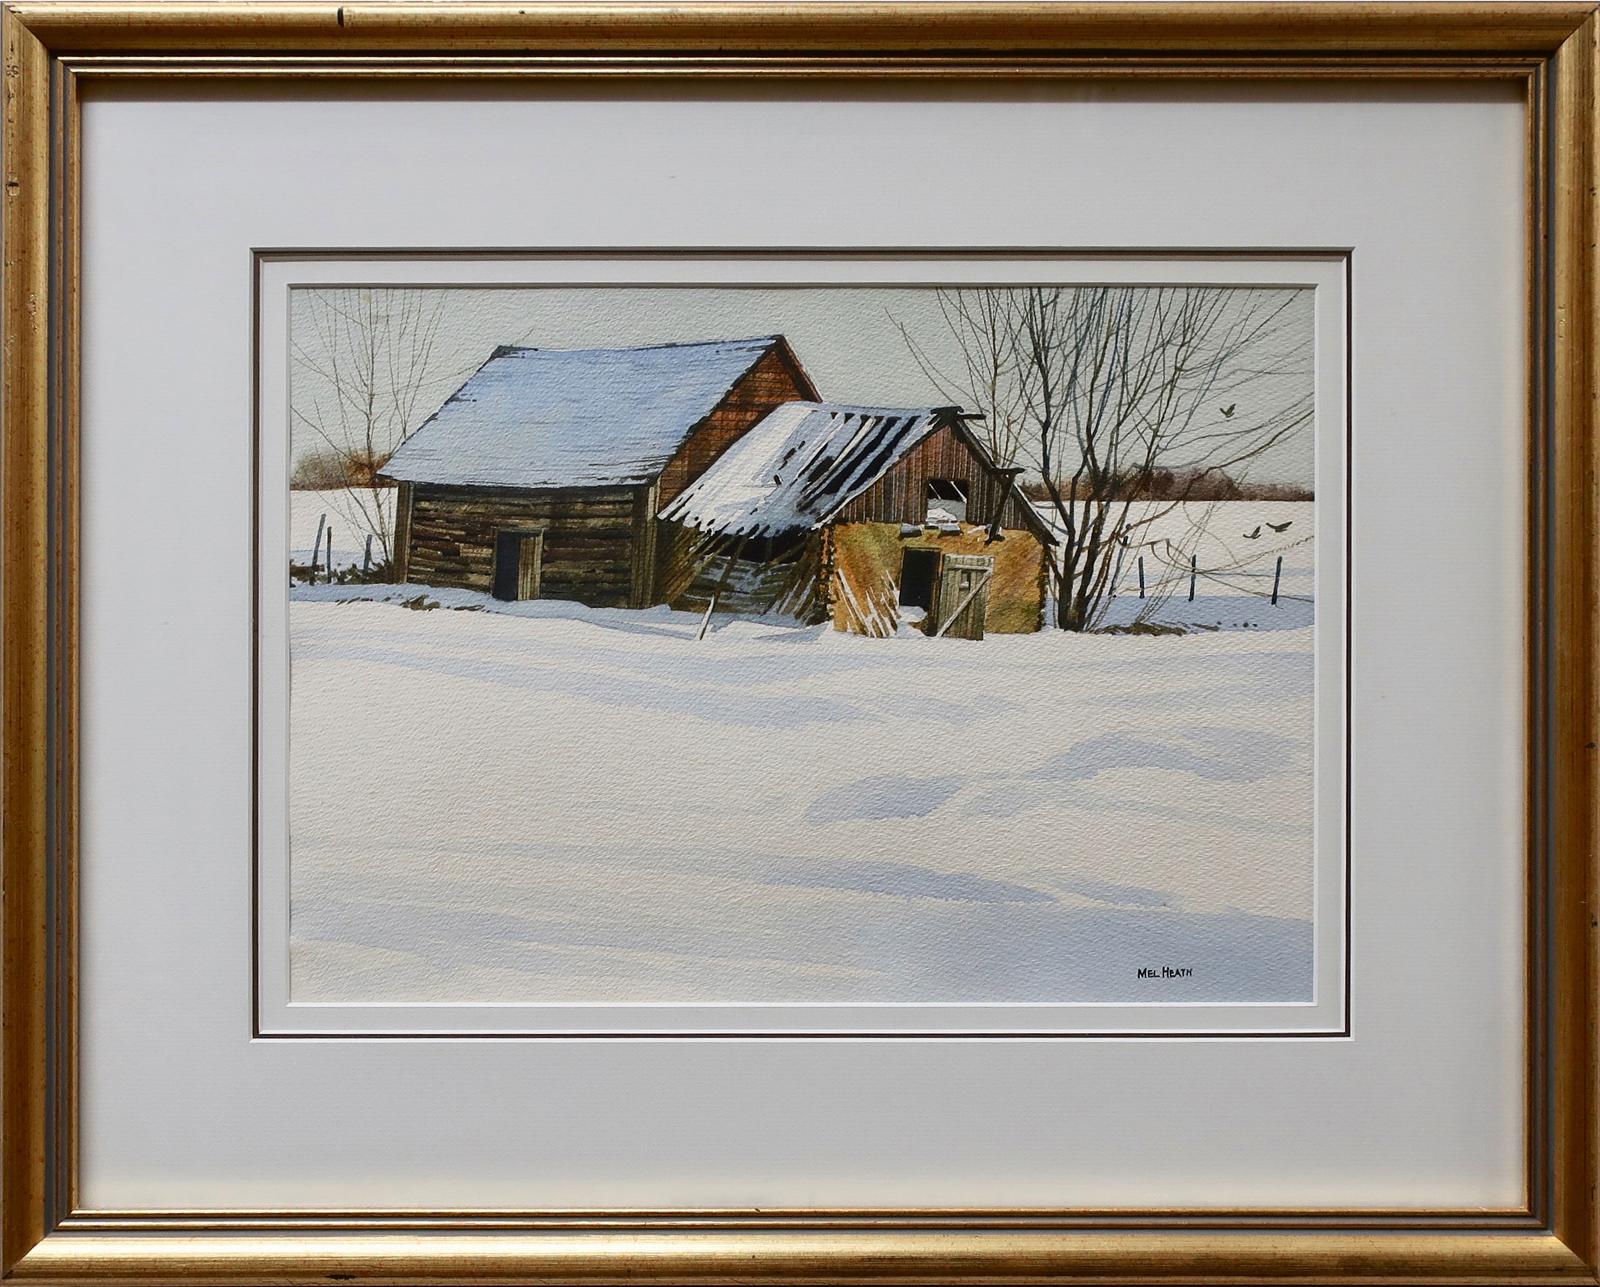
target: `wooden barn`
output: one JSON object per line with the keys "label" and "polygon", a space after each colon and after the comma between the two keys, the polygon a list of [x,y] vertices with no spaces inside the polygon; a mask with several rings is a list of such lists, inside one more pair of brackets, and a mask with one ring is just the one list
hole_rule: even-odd
{"label": "wooden barn", "polygon": [[663,506],[658,585],[666,599],[681,607],[757,613],[776,611],[818,621],[830,618],[842,630],[886,637],[909,619],[931,634],[981,639],[984,633],[1032,632],[1041,628],[1046,596],[1047,549],[1056,538],[1016,486],[1015,471],[998,468],[957,408],[895,409],[836,405],[807,401],[781,406],[752,428],[697,480]]}
{"label": "wooden barn", "polygon": [[782,404],[818,394],[782,335],[756,338],[611,349],[562,350],[501,346],[392,456],[380,473],[398,484],[395,536],[398,581],[485,591],[503,599],[560,598],[597,606],[643,606],[663,600],[655,585],[657,512],[701,476],[736,439]]}

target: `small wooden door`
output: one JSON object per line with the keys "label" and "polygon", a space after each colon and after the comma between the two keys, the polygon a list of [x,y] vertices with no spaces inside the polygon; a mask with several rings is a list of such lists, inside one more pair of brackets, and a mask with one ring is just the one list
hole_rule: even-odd
{"label": "small wooden door", "polygon": [[989,583],[993,570],[993,558],[989,556],[946,554],[941,564],[935,613],[938,623],[935,635],[978,640],[983,639]]}
{"label": "small wooden door", "polygon": [[543,545],[543,530],[530,531],[500,531],[496,535],[492,581],[492,593],[495,598],[506,601],[537,599],[540,593]]}

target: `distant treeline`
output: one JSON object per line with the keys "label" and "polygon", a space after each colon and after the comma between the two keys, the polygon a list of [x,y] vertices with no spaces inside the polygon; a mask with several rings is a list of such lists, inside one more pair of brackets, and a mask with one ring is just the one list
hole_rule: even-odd
{"label": "distant treeline", "polygon": [[[1112,498],[1146,501],[1312,501],[1313,489],[1293,484],[1236,480],[1220,471],[1156,469],[1129,481]],[[377,475],[389,459],[389,452],[380,455],[326,450],[305,453],[294,463],[289,484],[293,490],[328,490],[392,486]],[[1025,496],[1034,501],[1048,501],[1051,495],[1041,479],[1019,481]],[[1090,495],[1081,485],[1074,494],[1070,480],[1061,481],[1060,493],[1080,501]]]}
{"label": "distant treeline", "polygon": [[388,461],[390,453],[374,454],[324,450],[304,453],[294,464],[290,478],[290,487],[294,490],[332,490],[344,488],[366,488],[392,486],[388,481],[375,477]]}
{"label": "distant treeline", "polygon": [[[1157,469],[1126,481],[1113,498],[1146,501],[1310,501],[1314,499],[1314,490],[1295,484],[1237,480],[1220,471]],[[1050,499],[1050,491],[1041,479],[1021,480],[1021,489],[1031,500],[1046,501]],[[1088,489],[1080,484],[1075,490],[1070,479],[1059,482],[1058,489],[1062,496],[1078,500],[1091,497]]]}

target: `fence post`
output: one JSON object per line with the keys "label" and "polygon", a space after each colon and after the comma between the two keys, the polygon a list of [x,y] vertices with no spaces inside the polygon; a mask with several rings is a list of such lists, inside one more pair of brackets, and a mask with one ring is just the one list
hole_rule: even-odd
{"label": "fence post", "polygon": [[311,551],[311,556],[309,574],[309,583],[314,585],[316,567],[320,554],[327,515],[325,511],[319,515],[316,534]]}
{"label": "fence post", "polygon": [[371,550],[373,535],[369,532],[366,536],[364,551],[362,571],[364,576],[370,572],[371,562]]}
{"label": "fence post", "polygon": [[326,533],[326,556],[325,563],[327,584],[332,584],[334,580],[333,561],[332,551],[333,547],[332,529],[330,524]]}
{"label": "fence post", "polygon": [[1137,561],[1138,571],[1139,597],[1141,601],[1146,598],[1144,556],[1140,555]]}
{"label": "fence post", "polygon": [[1278,602],[1280,581],[1283,561],[1283,556],[1279,554],[1276,560],[1273,588],[1272,589],[1270,603],[1275,606]]}
{"label": "fence post", "polygon": [[1193,602],[1195,597],[1196,583],[1197,559],[1192,553],[1191,558],[1191,574],[1189,580],[1188,598],[1189,602]]}
{"label": "fence post", "polygon": [[1114,599],[1120,579],[1124,559],[1126,551],[1126,545],[1124,541],[1119,547],[1111,581],[1110,593],[1108,597]]}

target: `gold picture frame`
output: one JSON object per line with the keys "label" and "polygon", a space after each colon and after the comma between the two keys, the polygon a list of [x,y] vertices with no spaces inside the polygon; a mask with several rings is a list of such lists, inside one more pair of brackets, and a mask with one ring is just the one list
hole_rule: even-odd
{"label": "gold picture frame", "polygon": [[[0,1273],[18,1283],[834,1282],[1173,1282],[1524,1283],[1600,1281],[1597,1203],[1600,947],[1597,913],[1597,591],[1597,322],[1600,316],[1596,6],[1590,3],[1328,4],[1021,3],[605,4],[82,3],[35,0],[4,6],[3,438],[0,442],[0,716],[3,720],[3,1039],[0,1056]],[[675,1210],[156,1213],[83,1209],[76,1187],[75,921],[77,730],[78,91],[88,80],[455,79],[905,78],[932,75],[972,78],[1337,79],[1496,79],[1521,85],[1527,106],[1530,522],[1528,704],[1527,1207],[1508,1211]]]}

